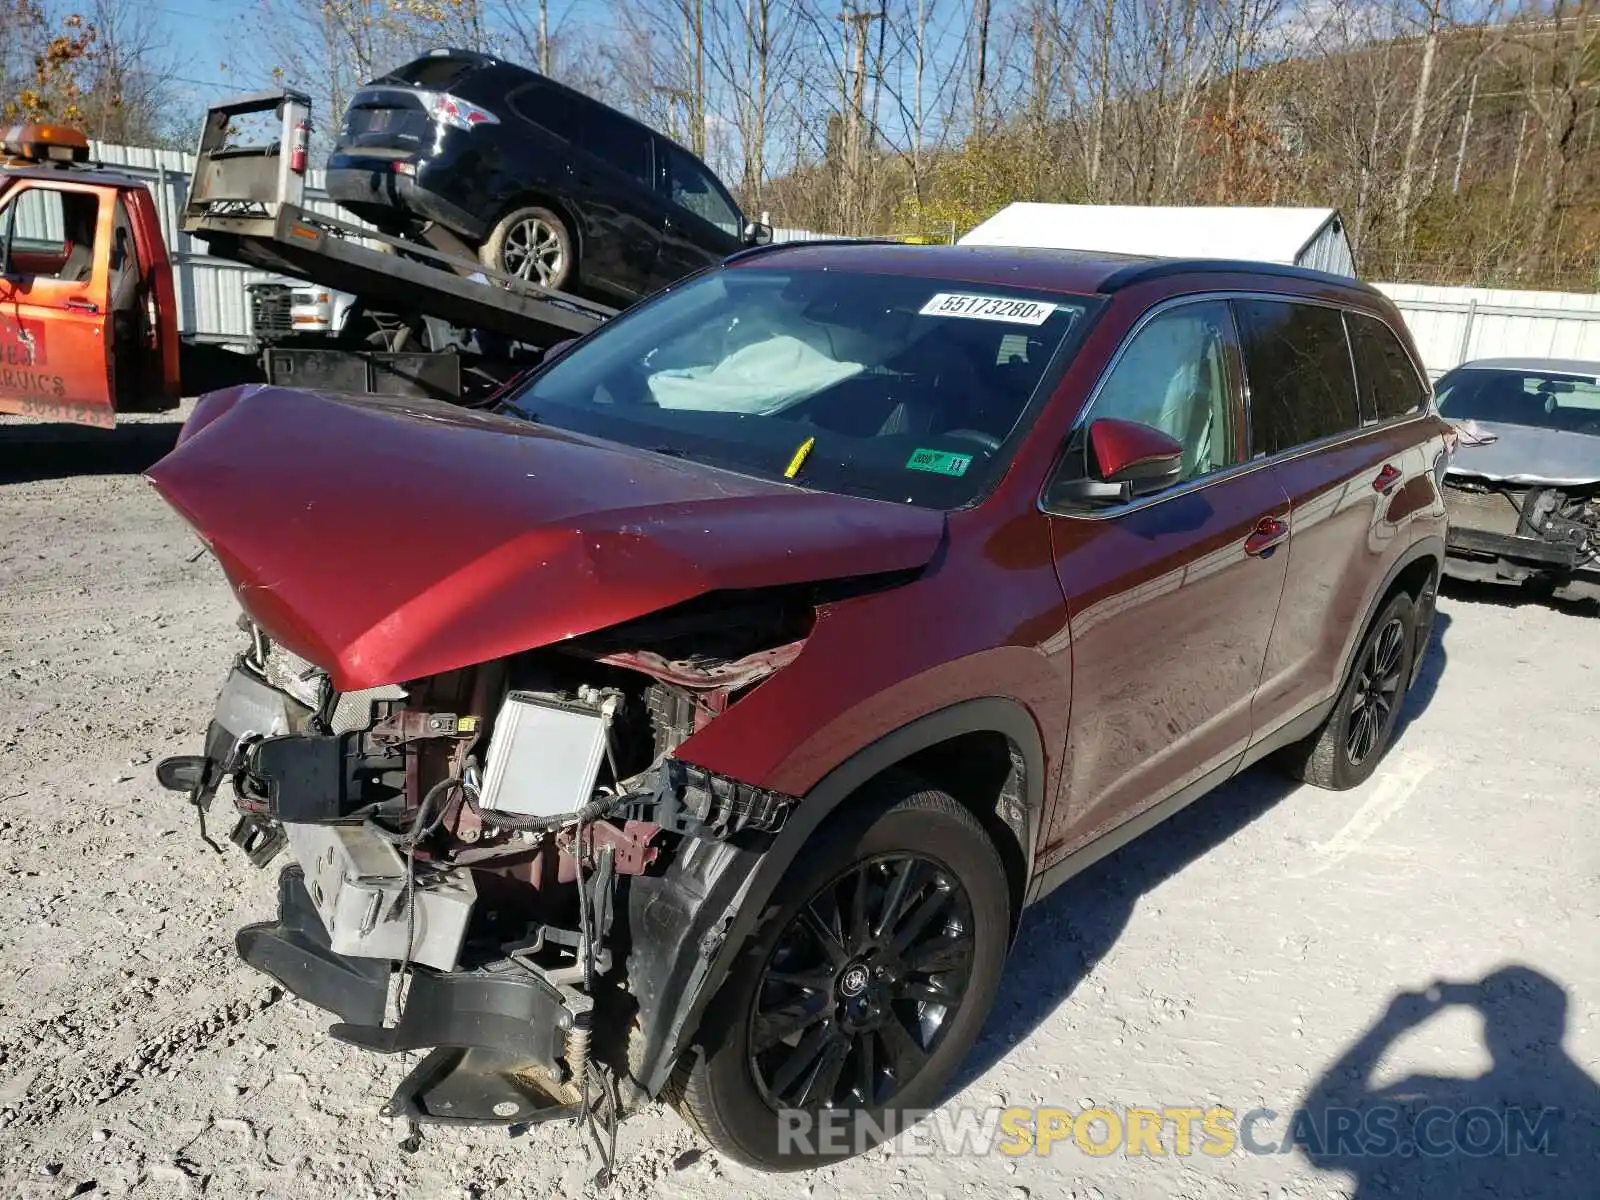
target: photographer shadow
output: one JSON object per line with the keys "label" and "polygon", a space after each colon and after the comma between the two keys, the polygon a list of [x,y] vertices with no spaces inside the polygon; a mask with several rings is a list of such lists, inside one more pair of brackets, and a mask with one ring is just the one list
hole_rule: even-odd
{"label": "photographer shadow", "polygon": [[[1532,968],[1516,965],[1502,968],[1473,983],[1436,983],[1422,993],[1399,993],[1376,1024],[1341,1056],[1309,1090],[1290,1137],[1316,1168],[1353,1175],[1352,1200],[1399,1196],[1414,1200],[1462,1200],[1524,1196],[1563,1200],[1600,1195],[1600,1087],[1563,1049],[1568,999],[1559,984]],[[1396,1039],[1452,1004],[1475,1008],[1482,1016],[1491,1069],[1476,1077],[1413,1075],[1386,1086],[1373,1086],[1372,1075]]]}

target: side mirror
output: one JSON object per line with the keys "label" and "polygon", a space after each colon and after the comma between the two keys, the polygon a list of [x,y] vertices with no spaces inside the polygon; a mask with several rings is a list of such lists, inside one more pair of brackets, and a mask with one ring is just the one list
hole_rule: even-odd
{"label": "side mirror", "polygon": [[1177,482],[1182,470],[1183,446],[1167,433],[1148,425],[1117,418],[1103,418],[1089,424],[1086,442],[1087,474],[1084,478],[1063,481],[1054,488],[1055,497],[1064,501],[1083,503],[1117,503],[1161,491]]}
{"label": "side mirror", "polygon": [[752,221],[745,224],[742,237],[745,245],[749,247],[763,246],[771,243],[774,233],[773,228],[769,225],[759,222]]}

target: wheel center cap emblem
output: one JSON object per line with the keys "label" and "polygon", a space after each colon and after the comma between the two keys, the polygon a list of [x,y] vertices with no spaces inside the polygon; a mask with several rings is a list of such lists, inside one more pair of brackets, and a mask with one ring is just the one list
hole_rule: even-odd
{"label": "wheel center cap emblem", "polygon": [[854,998],[861,995],[865,990],[869,981],[869,974],[866,967],[858,964],[847,969],[840,978],[839,987],[843,995],[850,998]]}

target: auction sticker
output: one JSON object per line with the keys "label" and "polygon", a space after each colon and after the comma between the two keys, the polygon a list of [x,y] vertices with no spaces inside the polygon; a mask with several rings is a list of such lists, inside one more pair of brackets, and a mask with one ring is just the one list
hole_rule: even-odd
{"label": "auction sticker", "polygon": [[969,468],[973,460],[971,455],[948,452],[930,449],[919,448],[913,451],[906,464],[907,469],[916,470],[958,477],[964,475]]}
{"label": "auction sticker", "polygon": [[1057,305],[1030,300],[1004,298],[975,294],[953,293],[940,293],[935,295],[920,309],[920,315],[954,317],[1005,322],[1037,326],[1042,325],[1056,309]]}

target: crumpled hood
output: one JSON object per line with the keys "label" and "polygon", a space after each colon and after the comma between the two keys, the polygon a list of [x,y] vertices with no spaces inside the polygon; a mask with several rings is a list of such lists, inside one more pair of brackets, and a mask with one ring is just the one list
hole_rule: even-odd
{"label": "crumpled hood", "polygon": [[1457,447],[1448,470],[1449,475],[1472,476],[1495,482],[1552,486],[1576,486],[1600,482],[1600,437],[1591,435],[1496,422],[1476,421],[1479,430],[1495,435],[1495,441],[1474,445],[1463,439]]}
{"label": "crumpled hood", "polygon": [[203,397],[172,451],[147,476],[216,554],[244,610],[278,642],[329,671],[337,688],[350,690],[420,678],[600,629],[716,590],[754,588],[918,568],[931,560],[945,533],[943,513],[879,501],[827,494],[738,475],[506,418],[427,402],[348,397],[251,384]]}

